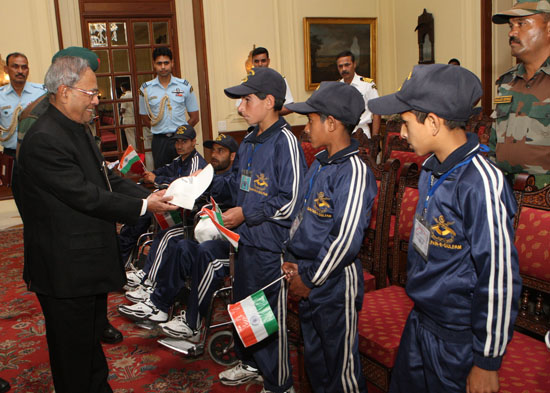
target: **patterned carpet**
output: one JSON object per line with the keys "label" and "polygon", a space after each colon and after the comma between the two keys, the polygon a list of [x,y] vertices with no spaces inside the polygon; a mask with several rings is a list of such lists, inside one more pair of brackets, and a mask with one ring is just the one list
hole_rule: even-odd
{"label": "patterned carpet", "polygon": [[[108,359],[110,372],[109,381],[114,391],[118,393],[143,392],[187,392],[191,393],[214,392],[246,392],[255,393],[261,390],[261,384],[253,383],[238,387],[225,387],[219,382],[218,375],[225,367],[214,363],[207,354],[197,358],[187,358],[158,344],[156,331],[150,331],[139,328],[133,323],[119,316],[116,310],[117,305],[127,302],[121,293],[109,294],[109,318],[112,324],[124,333],[123,343],[103,346]],[[0,320],[0,377],[8,380],[13,388],[9,392],[25,392],[40,393],[52,392],[53,388],[49,365],[44,322],[39,304],[34,293],[28,292],[22,279],[23,256],[22,229],[16,229],[0,232]],[[291,351],[293,361],[295,358],[295,351]]]}

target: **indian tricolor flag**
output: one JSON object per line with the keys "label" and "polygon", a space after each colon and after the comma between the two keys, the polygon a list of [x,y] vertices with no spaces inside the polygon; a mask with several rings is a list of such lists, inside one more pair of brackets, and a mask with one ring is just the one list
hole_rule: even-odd
{"label": "indian tricolor flag", "polygon": [[166,229],[172,227],[176,225],[182,225],[183,221],[181,209],[177,209],[179,210],[170,211],[163,213],[154,213],[154,216],[158,223],[161,229]]}
{"label": "indian tricolor flag", "polygon": [[118,169],[121,173],[126,174],[131,168],[133,164],[139,161],[141,161],[140,158],[136,152],[132,145],[129,145],[122,157],[119,164]]}
{"label": "indian tricolor flag", "polygon": [[234,325],[245,347],[248,347],[259,342],[278,330],[278,324],[268,302],[263,290],[260,290],[237,303],[228,305],[228,311]]}
{"label": "indian tricolor flag", "polygon": [[215,226],[223,237],[230,242],[233,247],[237,250],[240,237],[240,235],[226,228],[225,228],[222,217],[222,213],[218,206],[213,198],[211,198],[212,209],[210,209],[203,207],[200,212],[201,217],[207,216],[211,219]]}

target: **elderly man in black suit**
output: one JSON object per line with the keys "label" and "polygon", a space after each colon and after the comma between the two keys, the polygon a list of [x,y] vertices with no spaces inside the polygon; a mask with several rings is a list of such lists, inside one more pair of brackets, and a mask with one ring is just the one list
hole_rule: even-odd
{"label": "elderly man in black suit", "polygon": [[53,379],[56,392],[112,392],[107,380],[108,368],[100,341],[104,326],[108,292],[118,290],[125,284],[124,266],[119,256],[115,222],[133,223],[147,211],[157,212],[176,209],[161,192],[152,194],[129,181],[112,174],[107,168],[87,126],[98,103],[98,89],[96,77],[86,60],[75,57],[63,57],[52,63],[45,77],[45,85],[52,98],[52,104],[44,115],[40,117],[28,132],[21,147],[19,159],[20,191],[23,209],[25,259],[24,278],[30,290],[36,292],[46,321],[46,333]]}

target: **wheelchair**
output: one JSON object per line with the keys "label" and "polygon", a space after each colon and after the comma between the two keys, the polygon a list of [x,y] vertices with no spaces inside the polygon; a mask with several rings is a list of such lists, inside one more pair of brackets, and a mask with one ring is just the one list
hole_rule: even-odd
{"label": "wheelchair", "polygon": [[[234,351],[234,343],[232,323],[228,315],[226,321],[213,324],[214,310],[215,305],[220,299],[226,310],[232,298],[232,288],[234,257],[234,248],[229,245],[230,275],[225,277],[221,287],[214,292],[206,315],[201,330],[199,341],[195,343],[182,339],[167,337],[159,338],[158,342],[164,346],[187,356],[196,357],[203,355],[206,349],[213,360],[220,365],[229,366],[236,364],[238,360]],[[149,247],[158,231],[158,225],[154,221],[152,230],[140,236],[132,254],[128,261],[128,268],[141,269],[145,260],[144,251]],[[184,218],[182,228],[185,238],[190,239],[194,237],[194,229],[200,218],[198,209],[194,208],[192,212],[183,211]],[[187,303],[186,298],[191,289],[189,277],[185,287],[178,296],[169,313],[169,320],[173,317],[175,310]],[[158,328],[157,323],[149,321],[135,322],[138,327],[149,330]],[[202,205],[209,208],[210,204]]]}
{"label": "wheelchair", "polygon": [[203,355],[205,351],[205,346],[211,359],[218,364],[225,366],[232,366],[239,362],[234,350],[234,338],[231,319],[227,316],[228,320],[220,323],[213,323],[214,309],[217,298],[222,301],[226,310],[228,304],[231,303],[234,260],[235,256],[233,247],[231,245],[229,254],[230,264],[230,275],[225,278],[221,288],[215,291],[210,302],[209,308],[204,320],[204,326],[201,330],[199,342],[195,343],[183,339],[179,339],[168,337],[164,337],[157,340],[159,344],[190,357],[197,357]]}

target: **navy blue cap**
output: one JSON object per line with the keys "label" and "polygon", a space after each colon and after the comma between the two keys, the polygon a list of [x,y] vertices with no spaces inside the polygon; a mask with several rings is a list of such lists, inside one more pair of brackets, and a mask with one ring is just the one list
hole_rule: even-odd
{"label": "navy blue cap", "polygon": [[179,126],[174,134],[171,138],[172,139],[184,139],[192,140],[196,138],[196,133],[194,129],[191,125],[182,125],[180,126]]}
{"label": "navy blue cap", "polygon": [[434,113],[444,119],[452,121],[467,121],[473,113],[474,106],[482,95],[481,83],[478,77],[470,71],[463,67],[445,64],[432,64],[430,65],[416,65],[401,87],[396,93],[368,100],[368,108],[372,113],[383,115],[397,114],[413,110],[429,113]]}
{"label": "navy blue cap", "polygon": [[361,116],[365,109],[365,102],[360,92],[354,87],[342,82],[321,82],[319,88],[304,102],[288,104],[284,107],[299,114],[318,113],[332,116],[343,123],[351,125],[357,125]]}
{"label": "navy blue cap", "polygon": [[224,89],[225,94],[230,98],[237,99],[255,93],[261,93],[273,95],[275,98],[284,99],[286,95],[286,84],[283,77],[276,71],[270,68],[262,67],[254,67],[248,74],[241,84],[239,85]]}
{"label": "navy blue cap", "polygon": [[208,140],[203,143],[204,147],[211,149],[212,149],[214,144],[217,144],[222,146],[228,148],[230,152],[237,152],[239,146],[235,139],[231,136],[223,134],[219,134],[215,140]]}

